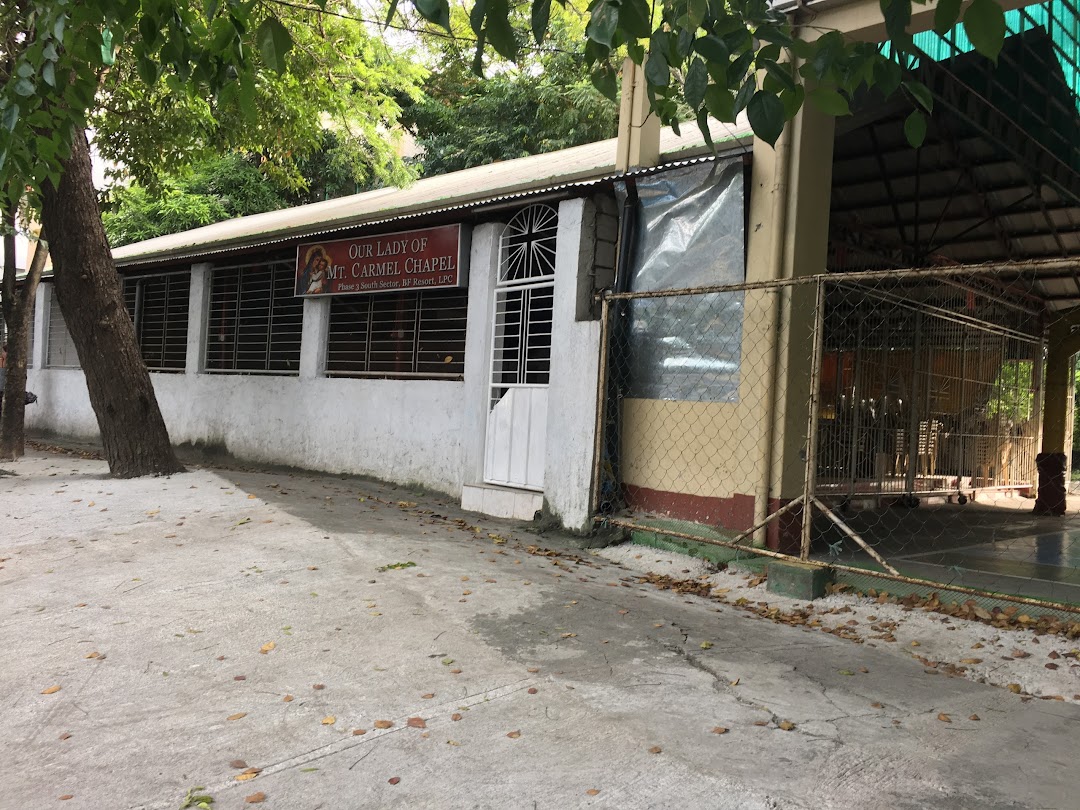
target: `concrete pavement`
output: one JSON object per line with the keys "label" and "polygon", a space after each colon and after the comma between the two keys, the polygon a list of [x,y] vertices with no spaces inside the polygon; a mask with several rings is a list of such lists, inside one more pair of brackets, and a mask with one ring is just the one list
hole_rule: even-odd
{"label": "concrete pavement", "polygon": [[723,604],[641,585],[629,570],[587,553],[546,556],[544,540],[503,522],[467,516],[442,499],[356,479],[297,474],[199,469],[167,479],[110,480],[100,461],[36,452],[0,478],[0,729],[4,774],[0,808],[179,808],[195,786],[219,808],[264,807],[297,810],[386,807],[478,808],[659,807],[758,808],[1076,808],[1080,708],[1067,702],[1027,700],[1001,689],[925,672],[921,664],[895,652],[765,620]]}

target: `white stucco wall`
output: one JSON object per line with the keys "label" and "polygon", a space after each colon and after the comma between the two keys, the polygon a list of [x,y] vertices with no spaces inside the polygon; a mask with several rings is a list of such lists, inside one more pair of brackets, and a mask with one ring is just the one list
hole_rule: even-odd
{"label": "white stucco wall", "polygon": [[[242,459],[333,472],[364,474],[402,483],[416,483],[451,494],[459,494],[464,475],[463,450],[463,382],[289,377],[221,374],[188,375],[151,374],[160,406],[173,442],[217,446]],[[81,371],[33,368],[29,375],[29,386],[40,398],[27,412],[27,427],[73,437],[95,438],[98,432]]]}
{"label": "white stucco wall", "polygon": [[598,320],[579,320],[579,295],[591,295],[591,284],[579,284],[579,274],[590,273],[595,239],[590,201],[572,198],[559,204],[559,222],[556,248],[551,375],[549,387],[545,476],[545,499],[549,512],[568,528],[581,531],[590,528],[592,471],[594,454],[598,371],[599,367],[600,324]]}

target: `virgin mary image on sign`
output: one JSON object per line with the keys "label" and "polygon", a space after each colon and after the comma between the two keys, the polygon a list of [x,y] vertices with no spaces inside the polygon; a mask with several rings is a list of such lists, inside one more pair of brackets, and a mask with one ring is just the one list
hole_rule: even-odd
{"label": "virgin mary image on sign", "polygon": [[304,260],[304,266],[297,283],[297,295],[318,295],[328,292],[328,277],[329,259],[322,246],[316,245],[307,251]]}

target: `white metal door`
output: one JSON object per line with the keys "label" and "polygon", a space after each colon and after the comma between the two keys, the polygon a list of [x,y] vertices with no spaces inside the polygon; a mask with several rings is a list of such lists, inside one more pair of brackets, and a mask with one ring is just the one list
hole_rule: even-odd
{"label": "white metal door", "polygon": [[535,490],[543,490],[546,435],[548,384],[550,379],[551,341],[557,212],[551,206],[539,204],[530,206],[517,214],[506,227],[500,241],[500,267],[494,295],[491,368],[485,454],[484,480],[489,483]]}

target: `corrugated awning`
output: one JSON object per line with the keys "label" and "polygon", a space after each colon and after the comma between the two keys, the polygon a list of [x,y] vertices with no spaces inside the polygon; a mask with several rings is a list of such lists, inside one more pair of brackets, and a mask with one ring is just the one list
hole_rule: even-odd
{"label": "corrugated awning", "polygon": [[[482,205],[496,201],[620,178],[615,169],[616,138],[559,151],[486,165],[421,180],[406,188],[386,188],[317,203],[227,220],[200,228],[147,240],[115,249],[112,255],[119,268],[203,257],[222,252],[265,246],[293,238],[386,223],[401,219]],[[661,131],[661,164],[666,165],[711,154],[695,123],[684,125],[681,137],[668,128]],[[735,126],[713,122],[712,137],[718,149],[748,148],[753,136],[744,117]]]}

